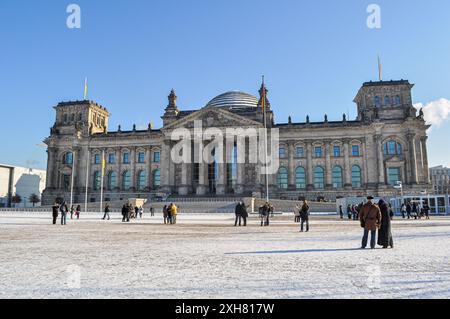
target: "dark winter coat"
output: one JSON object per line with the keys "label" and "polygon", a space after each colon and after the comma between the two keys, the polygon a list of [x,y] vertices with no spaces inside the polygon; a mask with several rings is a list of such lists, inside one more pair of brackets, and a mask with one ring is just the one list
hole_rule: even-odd
{"label": "dark winter coat", "polygon": [[52,213],[53,217],[58,217],[59,206],[58,205],[54,205],[53,207],[52,205]]}
{"label": "dark winter coat", "polygon": [[235,214],[236,216],[240,216],[242,215],[241,212],[241,205],[242,204],[238,203],[235,208]]}
{"label": "dark winter coat", "polygon": [[309,206],[306,204],[304,204],[301,209],[300,214],[301,219],[304,220],[309,220]]}
{"label": "dark winter coat", "polygon": [[244,218],[248,218],[248,214],[247,209],[245,205],[246,204],[242,204],[241,206],[240,204],[240,215]]}
{"label": "dark winter coat", "polygon": [[378,239],[378,245],[385,247],[389,246],[393,247],[393,240],[391,226],[390,209],[384,200],[380,200],[379,204],[378,205],[380,209],[382,218],[381,219],[381,225],[379,230]]}

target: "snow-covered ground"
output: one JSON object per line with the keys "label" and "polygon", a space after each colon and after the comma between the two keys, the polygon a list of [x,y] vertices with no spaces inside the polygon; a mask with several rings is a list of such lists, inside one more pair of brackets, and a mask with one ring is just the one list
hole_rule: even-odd
{"label": "snow-covered ground", "polygon": [[299,233],[292,216],[277,216],[270,227],[260,228],[257,218],[252,217],[247,228],[234,228],[232,215],[192,215],[180,216],[178,226],[161,225],[161,215],[123,225],[118,214],[110,221],[103,221],[96,215],[83,216],[81,221],[69,221],[67,226],[51,225],[50,214],[0,213],[0,298],[264,298],[450,298],[450,219],[441,218],[428,221],[410,221],[396,220],[393,226],[395,250],[360,250],[361,229],[358,223],[338,220],[333,217],[313,217],[310,233]]}

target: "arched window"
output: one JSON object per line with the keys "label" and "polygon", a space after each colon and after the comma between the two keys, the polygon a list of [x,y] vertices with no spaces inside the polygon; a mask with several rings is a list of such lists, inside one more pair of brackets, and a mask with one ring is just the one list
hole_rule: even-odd
{"label": "arched window", "polygon": [[68,165],[72,165],[73,163],[73,154],[72,152],[68,152],[63,155],[63,164]]}
{"label": "arched window", "polygon": [[401,98],[398,94],[395,98],[395,104],[397,105],[401,105]]}
{"label": "arched window", "polygon": [[129,171],[125,171],[122,176],[122,189],[126,191],[130,189],[131,187],[131,173]]}
{"label": "arched window", "polygon": [[381,100],[379,96],[375,96],[374,99],[374,103],[376,107],[379,107],[381,104]]}
{"label": "arched window", "polygon": [[332,171],[332,179],[333,187],[336,188],[342,188],[343,186],[343,177],[342,168],[339,166],[335,166]]}
{"label": "arched window", "polygon": [[80,112],[78,115],[78,121],[82,121],[82,115]]}
{"label": "arched window", "polygon": [[75,114],[71,114],[71,122],[75,122]]}
{"label": "arched window", "polygon": [[160,187],[161,185],[161,173],[159,169],[158,169],[153,172],[153,187],[156,188]]}
{"label": "arched window", "polygon": [[392,140],[391,140],[387,142],[386,142],[383,147],[384,149],[384,155],[401,155],[402,153],[402,147],[400,143],[396,141]]}
{"label": "arched window", "polygon": [[296,188],[299,189],[305,189],[306,187],[306,173],[304,168],[302,167],[298,167],[296,170]]}
{"label": "arched window", "polygon": [[277,183],[279,188],[283,189],[287,189],[288,187],[288,171],[286,168],[282,167],[281,167],[278,172],[278,179]]}
{"label": "arched window", "polygon": [[390,105],[391,103],[391,101],[389,96],[385,96],[384,100],[384,104],[386,105]]}
{"label": "arched window", "polygon": [[108,176],[108,189],[110,190],[114,190],[117,186],[117,173],[113,172],[110,172]]}
{"label": "arched window", "polygon": [[362,182],[361,169],[358,165],[354,165],[352,168],[352,187],[356,188],[360,188],[362,186]]}
{"label": "arched window", "polygon": [[140,171],[138,174],[137,185],[137,189],[140,191],[144,190],[146,187],[146,175],[145,171]]}
{"label": "arched window", "polygon": [[101,187],[101,173],[98,171],[97,170],[94,174],[93,185],[94,190],[99,190]]}
{"label": "arched window", "polygon": [[324,169],[321,167],[319,166],[314,169],[314,187],[317,189],[323,189],[324,187]]}

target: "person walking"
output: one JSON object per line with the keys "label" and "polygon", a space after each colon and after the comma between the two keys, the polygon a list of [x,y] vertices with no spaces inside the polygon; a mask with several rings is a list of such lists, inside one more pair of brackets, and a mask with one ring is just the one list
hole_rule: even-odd
{"label": "person walking", "polygon": [[406,206],[407,219],[409,219],[407,220],[411,219],[412,207],[410,202],[408,202]]}
{"label": "person walking", "polygon": [[168,224],[169,223],[168,216],[168,206],[166,205],[164,205],[163,210],[163,214],[164,224]]}
{"label": "person walking", "polygon": [[61,216],[61,225],[66,225],[66,221],[67,217],[68,209],[66,202],[63,202],[63,203],[60,208]]}
{"label": "person walking", "polygon": [[370,243],[371,249],[375,249],[376,239],[376,232],[379,228],[381,223],[381,218],[382,218],[380,210],[378,206],[373,203],[374,197],[368,196],[367,198],[368,202],[363,206],[361,211],[360,216],[361,227],[364,228],[364,233],[362,241],[362,245],[361,248],[364,249],[367,247],[369,232],[371,233],[371,241]]}
{"label": "person walking", "polygon": [[75,214],[75,209],[73,205],[72,204],[70,211],[70,217],[71,221],[73,218],[74,212]]}
{"label": "person walking", "polygon": [[269,226],[270,220],[269,222],[270,216],[270,208],[268,203],[266,203],[262,206],[261,211],[261,227],[268,226]]}
{"label": "person walking", "polygon": [[154,217],[155,215],[155,210],[152,206],[150,209],[151,217]]}
{"label": "person walking", "polygon": [[247,222],[248,214],[247,208],[244,202],[240,202],[242,203],[241,208],[241,216],[243,220],[243,226],[245,227],[247,226]]}
{"label": "person walking", "polygon": [[176,224],[177,222],[178,208],[174,203],[171,210],[172,216],[173,224]]}
{"label": "person walking", "polygon": [[340,219],[343,220],[344,216],[343,207],[341,204],[339,207],[339,211]]}
{"label": "person walking", "polygon": [[416,203],[413,203],[412,210],[412,215],[416,221],[418,218],[418,207]]}
{"label": "person walking", "polygon": [[[300,221],[300,209],[299,205],[296,205],[294,209],[295,223],[299,223]],[[340,206],[340,210],[342,211],[342,206]]]}
{"label": "person walking", "polygon": [[75,211],[75,214],[78,220],[79,220],[81,211],[81,207],[82,206],[78,205]]}
{"label": "person walking", "polygon": [[56,225],[58,216],[59,214],[59,204],[55,202],[53,206],[52,207],[52,213],[53,221],[53,225]]}
{"label": "person walking", "polygon": [[401,209],[401,214],[403,219],[407,218],[406,217],[406,206],[403,202],[402,204]]}
{"label": "person walking", "polygon": [[242,217],[241,214],[241,202],[238,202],[235,208],[235,222],[234,226],[237,227],[239,220],[239,226],[241,226]]}
{"label": "person walking", "polygon": [[379,199],[378,206],[381,212],[381,222],[378,235],[378,245],[383,247],[383,249],[387,249],[389,247],[394,248],[394,244],[393,239],[391,225],[391,209],[383,199]]}
{"label": "person walking", "polygon": [[351,220],[352,218],[352,208],[350,204],[347,206],[347,212],[348,220]]}
{"label": "person walking", "polygon": [[305,200],[303,204],[300,212],[301,222],[301,228],[300,232],[303,232],[304,230],[304,225],[306,222],[306,232],[309,232],[309,212],[310,208],[307,201]]}
{"label": "person walking", "polygon": [[103,221],[104,220],[105,220],[107,216],[109,221],[110,219],[110,214],[109,216],[110,210],[109,204],[106,204],[104,211]]}
{"label": "person walking", "polygon": [[[143,217],[144,209],[142,206],[139,208],[139,214],[141,220]],[[150,211],[152,209],[151,207]]]}
{"label": "person walking", "polygon": [[351,207],[352,213],[352,218],[354,221],[358,220],[357,217],[358,213],[357,211],[357,207],[356,205],[352,205],[352,209]]}
{"label": "person walking", "polygon": [[173,207],[173,203],[172,203],[167,207],[168,219],[168,224],[172,225],[173,223],[173,216],[172,211]]}
{"label": "person walking", "polygon": [[127,211],[127,207],[125,203],[122,208],[122,213],[123,219],[122,217],[122,222],[126,222]]}
{"label": "person walking", "polygon": [[430,210],[431,210],[429,205],[430,204],[426,203],[424,205],[424,212],[426,220],[430,220]]}

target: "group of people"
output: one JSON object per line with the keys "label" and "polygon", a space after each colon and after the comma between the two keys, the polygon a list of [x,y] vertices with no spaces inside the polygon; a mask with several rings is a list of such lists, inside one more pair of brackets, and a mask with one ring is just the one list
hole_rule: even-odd
{"label": "group of people", "polygon": [[[357,220],[359,219],[359,215],[363,205],[363,203],[358,204],[360,205],[353,205],[349,204],[347,207],[347,216],[349,220]],[[343,220],[344,218],[344,214],[343,207],[341,204],[339,208],[340,219]]]}
{"label": "group of people", "polygon": [[163,214],[164,224],[168,225],[172,225],[177,223],[178,207],[173,203],[169,204],[171,205],[165,205],[163,208]]}
{"label": "group of people", "polygon": [[259,210],[258,210],[261,221],[261,227],[265,227],[270,225],[270,217],[273,217],[274,215],[274,206],[272,205],[268,202],[265,203],[265,204],[259,207]]}
{"label": "group of people", "polygon": [[[369,232],[371,236],[370,245],[371,249],[375,249],[376,243],[386,249],[389,247],[394,248],[394,244],[391,227],[391,221],[393,217],[393,211],[386,202],[381,198],[377,204],[374,203],[374,197],[368,195],[367,199],[367,203],[362,206],[359,218],[361,226],[364,230],[361,249],[367,248]],[[378,241],[376,241],[377,230],[378,232]]]}
{"label": "group of people", "polygon": [[424,218],[428,220],[430,219],[430,213],[431,209],[427,202],[422,205],[417,203],[406,202],[408,203],[402,203],[401,210],[402,218],[405,219],[409,219],[414,218],[415,220]]}
{"label": "group of people", "polygon": [[310,208],[308,202],[305,200],[301,206],[297,205],[296,206],[294,210],[295,220],[296,223],[300,223],[301,225],[300,232],[304,232],[304,226],[306,223],[306,232],[309,232],[309,222]]}
{"label": "group of people", "polygon": [[81,210],[81,206],[79,204],[76,208],[74,207],[76,206],[72,205],[69,211],[68,206],[64,200],[61,204],[55,202],[52,208],[53,225],[56,225],[59,214],[61,214],[61,225],[67,225],[67,216],[69,212],[70,214],[70,219],[73,219],[75,214],[77,219],[80,219]]}
{"label": "group of people", "polygon": [[[131,219],[137,219],[138,217],[143,218],[144,210],[142,206],[140,207],[137,206],[133,207],[134,206],[129,203],[127,203],[123,205],[122,209],[122,213],[123,219],[122,217],[122,222],[130,222]],[[104,218],[107,216],[109,221],[109,211],[106,215],[106,207],[105,209],[105,214]]]}

